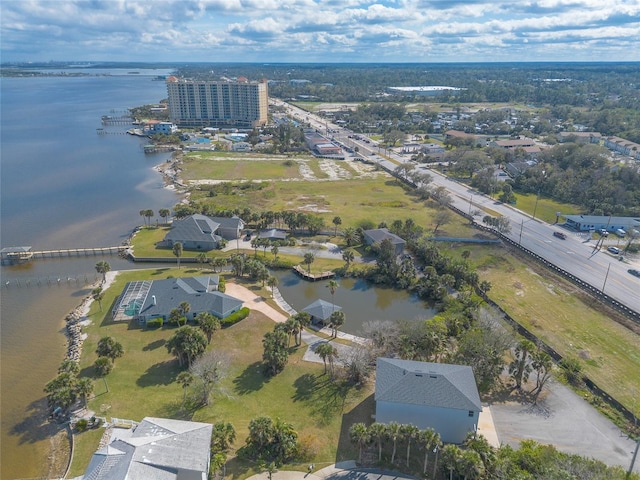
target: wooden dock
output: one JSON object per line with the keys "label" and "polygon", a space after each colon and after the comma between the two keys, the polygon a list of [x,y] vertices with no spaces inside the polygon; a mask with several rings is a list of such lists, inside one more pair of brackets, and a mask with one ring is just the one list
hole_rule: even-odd
{"label": "wooden dock", "polygon": [[83,256],[98,255],[117,254],[126,250],[130,247],[122,245],[121,246],[107,247],[80,248],[37,251],[32,251],[32,258],[51,258],[60,257]]}
{"label": "wooden dock", "polygon": [[120,246],[104,247],[80,248],[32,251],[30,247],[11,247],[2,249],[2,263],[22,263],[35,258],[55,258],[64,257],[118,254],[127,250],[129,247],[125,245]]}
{"label": "wooden dock", "polygon": [[336,277],[335,276],[335,273],[331,271],[326,271],[314,274],[315,273],[310,273],[303,269],[300,265],[297,265],[292,268],[296,273],[306,280],[313,281],[322,280]]}

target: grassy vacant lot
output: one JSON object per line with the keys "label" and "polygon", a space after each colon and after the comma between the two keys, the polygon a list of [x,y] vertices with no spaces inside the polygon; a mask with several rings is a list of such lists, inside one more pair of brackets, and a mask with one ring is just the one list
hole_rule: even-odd
{"label": "grassy vacant lot", "polygon": [[560,212],[563,214],[580,214],[580,207],[574,205],[561,203],[545,197],[539,196],[537,208],[535,207],[536,201],[536,194],[520,194],[516,193],[516,208],[532,215],[535,208],[536,217],[548,223],[552,223],[556,222],[556,213]]}
{"label": "grassy vacant lot", "polygon": [[[102,313],[95,303],[90,313],[92,324],[83,330],[88,334],[81,363],[82,375],[94,376],[95,350],[98,340],[104,336],[112,336],[122,343],[126,355],[116,361],[114,370],[107,376],[108,393],[102,380],[95,381],[95,396],[88,405],[98,415],[138,420],[146,416],[159,416],[209,422],[224,420],[232,423],[237,431],[236,449],[243,445],[248,433],[248,422],[259,415],[268,415],[291,423],[312,453],[310,460],[319,465],[354,456],[343,431],[354,421],[365,421],[372,414],[371,389],[367,387],[360,390],[341,388],[324,374],[323,365],[301,361],[304,348],[292,349],[288,365],[280,375],[272,378],[263,376],[261,364],[263,334],[273,328],[274,323],[259,312],[255,312],[237,325],[216,333],[209,349],[227,354],[231,361],[231,370],[208,407],[199,407],[192,388],[186,408],[181,408],[183,389],[174,381],[181,369],[177,362],[167,351],[165,345],[176,329],[147,330],[134,323],[112,323],[105,314],[111,307],[127,281],[165,278],[170,275],[195,275],[200,271],[182,268],[123,272],[106,292]],[[99,439],[94,435],[82,434],[77,436],[77,448],[70,476],[83,473]],[[227,474],[234,478],[243,478],[251,473],[252,464],[236,460],[227,466]],[[340,458],[336,453],[340,441]]]}
{"label": "grassy vacant lot", "polygon": [[564,356],[571,356],[579,359],[587,376],[628,408],[637,412],[637,398],[640,391],[640,377],[634,372],[640,372],[640,336],[612,319],[617,314],[606,309],[580,290],[537,264],[524,258],[520,258],[501,246],[468,247],[460,246],[457,252],[467,249],[472,252],[471,260],[477,265],[481,278],[490,281],[493,287],[488,295],[515,319]]}
{"label": "grassy vacant lot", "polygon": [[[301,178],[297,162],[287,162],[287,157],[274,157],[268,158],[263,156],[244,154],[240,157],[235,157],[225,152],[200,152],[185,154],[182,159],[184,171],[180,174],[184,181],[207,179],[219,180],[239,179],[252,180],[283,179],[290,178],[294,179]],[[255,167],[259,161],[260,167]]]}

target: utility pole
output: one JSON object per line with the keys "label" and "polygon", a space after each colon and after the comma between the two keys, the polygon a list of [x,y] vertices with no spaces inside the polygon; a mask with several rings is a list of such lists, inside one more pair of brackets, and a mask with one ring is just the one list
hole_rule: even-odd
{"label": "utility pole", "polygon": [[634,452],[629,469],[627,473],[627,478],[631,476],[638,453],[640,446],[640,436],[636,442],[636,446]]}
{"label": "utility pole", "polygon": [[611,264],[612,263],[609,263],[607,271],[605,277],[603,286],[601,292],[604,293],[604,291],[606,284],[610,268]]}
{"label": "utility pole", "polygon": [[523,227],[524,219],[522,219],[521,223],[521,227],[519,237],[519,245],[521,245],[522,234],[523,232]]}

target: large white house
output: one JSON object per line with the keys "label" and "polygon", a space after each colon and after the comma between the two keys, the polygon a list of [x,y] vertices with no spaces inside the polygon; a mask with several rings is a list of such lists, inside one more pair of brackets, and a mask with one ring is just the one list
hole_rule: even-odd
{"label": "large white house", "polygon": [[402,424],[411,424],[421,429],[433,428],[440,436],[443,442],[459,444],[464,441],[468,433],[477,431],[479,415],[482,408],[472,368],[468,366],[412,361],[388,358],[378,358],[376,369],[375,400],[376,404],[375,422],[380,423],[396,422]]}
{"label": "large white house", "polygon": [[132,429],[114,429],[109,443],[98,450],[94,454],[84,475],[80,478],[84,480],[207,480],[210,460],[210,445],[213,425],[206,423],[147,417]]}

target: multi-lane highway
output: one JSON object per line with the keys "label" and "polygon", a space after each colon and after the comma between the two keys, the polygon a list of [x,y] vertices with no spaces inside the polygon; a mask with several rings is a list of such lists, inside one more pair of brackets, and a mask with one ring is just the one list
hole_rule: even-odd
{"label": "multi-lane highway", "polygon": [[[628,274],[627,269],[634,268],[625,262],[618,260],[618,256],[609,254],[606,249],[594,250],[595,244],[588,235],[575,232],[542,222],[510,205],[506,205],[432,170],[418,166],[433,177],[432,185],[445,187],[451,194],[454,206],[465,212],[486,209],[507,217],[511,223],[511,231],[506,234],[510,239],[528,249],[558,267],[566,271],[635,311],[640,313],[640,279]],[[394,161],[379,157],[377,148],[364,137],[360,140],[353,138],[353,133],[336,125],[328,124],[324,119],[284,102],[277,103],[288,109],[288,114],[318,130],[330,129],[337,131],[333,135],[335,139],[350,147],[358,147],[358,155],[379,164],[392,171],[401,163],[408,162],[408,158],[392,153],[385,154]],[[553,232],[558,230],[566,233],[566,239],[554,237]],[[475,219],[479,222],[486,213],[482,213]]]}

